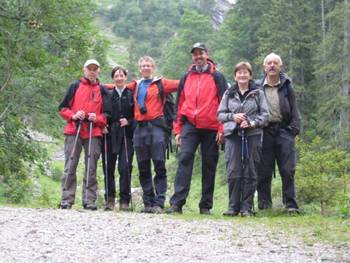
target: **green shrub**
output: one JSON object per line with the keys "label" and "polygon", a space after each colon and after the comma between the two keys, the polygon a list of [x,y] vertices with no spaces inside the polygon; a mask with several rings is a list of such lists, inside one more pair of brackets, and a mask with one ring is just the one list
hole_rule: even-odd
{"label": "green shrub", "polygon": [[22,170],[19,170],[15,173],[10,173],[5,175],[4,185],[3,186],[1,195],[4,197],[7,202],[14,203],[21,203],[28,199],[29,193],[31,192],[32,188],[32,184],[28,174],[25,169],[20,169]]}
{"label": "green shrub", "polygon": [[63,170],[61,166],[61,165],[54,164],[53,166],[52,164],[51,172],[51,176],[52,180],[57,181],[55,182],[59,182],[61,179],[63,175]]}
{"label": "green shrub", "polygon": [[32,186],[31,177],[32,165],[36,165],[40,168],[44,160],[44,153],[38,143],[32,141],[24,124],[20,119],[15,116],[9,116],[2,124],[0,121],[0,175],[2,176],[3,186],[1,189],[1,195],[5,198],[4,202],[17,203],[26,201],[31,196],[33,188]]}
{"label": "green shrub", "polygon": [[340,203],[338,207],[338,213],[341,217],[348,218],[350,217],[350,194],[346,194],[348,195],[343,195],[341,199],[340,197]]}
{"label": "green shrub", "polygon": [[315,202],[320,206],[321,214],[326,214],[328,208],[340,203],[340,200],[343,198],[347,191],[347,183],[349,175],[347,173],[347,169],[350,165],[350,159],[346,152],[330,146],[325,146],[324,142],[317,136],[310,144],[308,144],[301,142],[298,143],[299,154],[299,161],[296,172],[297,188],[298,199],[302,202],[309,204]]}

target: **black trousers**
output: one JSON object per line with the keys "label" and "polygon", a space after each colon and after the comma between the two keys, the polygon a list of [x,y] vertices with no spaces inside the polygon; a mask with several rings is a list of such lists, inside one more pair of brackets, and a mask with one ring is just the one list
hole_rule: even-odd
{"label": "black trousers", "polygon": [[239,136],[234,134],[225,138],[225,157],[228,183],[229,197],[229,210],[237,212],[244,212],[248,211],[251,212],[253,208],[253,200],[257,185],[257,169],[261,158],[262,136],[260,135],[254,135],[246,137]]}
{"label": "black trousers", "polygon": [[261,162],[259,166],[257,192],[258,190],[258,204],[259,208],[272,207],[271,187],[272,177],[276,161],[282,181],[282,192],[283,202],[286,208],[298,208],[295,192],[295,179],[294,179],[296,164],[296,156],[294,135],[276,123],[275,125],[270,125],[264,129],[262,156]]}
{"label": "black trousers", "polygon": [[105,201],[107,198],[107,193],[109,197],[115,198],[116,194],[115,173],[116,163],[118,163],[119,182],[119,186],[120,198],[119,203],[129,204],[131,197],[131,182],[132,164],[134,152],[133,147],[133,143],[131,138],[125,137],[126,141],[125,143],[124,138],[120,141],[120,147],[118,147],[118,153],[113,153],[112,149],[112,145],[110,136],[107,136],[107,174],[106,171],[106,164],[105,147],[104,136],[102,142],[102,162],[104,175],[105,191]]}
{"label": "black trousers", "polygon": [[[166,137],[166,133],[164,129],[149,122],[144,125],[138,125],[134,133],[135,150],[137,158],[139,173],[139,178],[143,193],[143,202],[145,207],[152,207],[157,206],[164,208],[167,186],[167,179],[165,163]],[[151,159],[153,163],[155,174],[154,178],[152,180]]]}
{"label": "black trousers", "polygon": [[186,203],[186,199],[189,193],[193,168],[195,153],[198,146],[201,145],[202,165],[202,194],[199,206],[201,208],[211,209],[213,206],[213,196],[215,181],[215,176],[219,153],[218,152],[218,146],[215,139],[217,132],[212,130],[200,129],[195,128],[188,120],[183,126],[181,136],[181,150],[179,158],[179,162],[174,184],[174,193],[170,200],[170,204],[181,208]]}

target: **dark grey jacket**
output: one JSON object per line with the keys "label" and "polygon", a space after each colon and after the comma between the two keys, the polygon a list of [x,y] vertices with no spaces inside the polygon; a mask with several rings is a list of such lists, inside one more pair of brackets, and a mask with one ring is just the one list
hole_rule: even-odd
{"label": "dark grey jacket", "polygon": [[[282,117],[282,121],[281,125],[295,135],[299,133],[300,129],[301,117],[297,104],[294,90],[292,86],[292,82],[290,78],[286,74],[281,72],[280,75],[280,85],[278,89],[279,100],[280,106],[280,110]],[[266,76],[257,82],[259,88],[264,91],[263,83],[264,83]]]}
{"label": "dark grey jacket", "polygon": [[249,86],[249,90],[245,100],[241,102],[238,92],[238,87],[236,84],[229,88],[224,94],[218,109],[217,116],[218,120],[224,124],[224,135],[227,136],[233,133],[235,129],[239,129],[239,128],[233,119],[234,114],[239,113],[246,113],[247,118],[250,123],[255,127],[253,128],[247,128],[245,135],[247,136],[259,134],[262,134],[262,128],[267,125],[268,121],[268,108],[265,96],[262,90],[258,89],[252,81]]}

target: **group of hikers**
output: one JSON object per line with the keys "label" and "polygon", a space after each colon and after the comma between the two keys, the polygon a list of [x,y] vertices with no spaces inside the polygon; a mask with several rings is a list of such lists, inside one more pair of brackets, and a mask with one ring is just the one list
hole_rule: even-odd
{"label": "group of hikers", "polygon": [[[296,201],[294,176],[296,163],[294,140],[300,129],[300,117],[291,80],[282,70],[282,59],[276,54],[272,53],[266,56],[263,62],[265,75],[262,80],[254,81],[251,64],[245,61],[239,62],[233,69],[234,85],[229,85],[222,73],[217,70],[215,64],[209,57],[207,47],[202,43],[195,43],[190,50],[193,62],[180,81],[154,77],[156,66],[154,60],[148,56],[140,57],[138,64],[142,78],[127,84],[127,70],[120,66],[114,67],[110,75],[114,83],[103,85],[99,82],[100,64],[94,59],[87,60],[83,68],[83,77],[71,84],[59,107],[60,114],[67,122],[64,129],[65,141],[64,146],[65,162],[60,209],[70,209],[74,203],[77,184],[76,170],[83,147],[85,155],[85,169],[82,189],[82,201],[84,209],[96,210],[97,189],[96,168],[101,151],[105,185],[105,210],[114,210],[116,195],[115,170],[117,164],[119,176],[119,210],[124,211],[131,211],[131,177],[133,156],[135,150],[139,174],[139,179],[143,192],[143,213],[181,213],[189,194],[195,154],[199,145],[202,164],[202,194],[199,203],[199,214],[209,214],[213,206],[214,185],[220,145],[224,145],[229,198],[228,209],[223,216],[250,216],[254,214],[253,194],[258,193],[258,209],[272,208],[271,184],[276,162],[282,179],[282,191],[283,203],[288,212],[294,214],[300,212]],[[176,144],[180,149],[173,193],[170,199],[170,207],[165,210],[165,204],[167,187],[166,152],[171,139],[169,129],[169,121],[165,113],[170,94],[176,91],[175,112],[172,124]],[[154,177],[152,176],[151,163],[153,163]]]}

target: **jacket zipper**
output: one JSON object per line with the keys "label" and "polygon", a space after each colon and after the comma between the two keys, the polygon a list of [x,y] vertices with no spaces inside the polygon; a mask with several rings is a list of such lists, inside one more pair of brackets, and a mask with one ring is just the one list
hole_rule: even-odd
{"label": "jacket zipper", "polygon": [[200,80],[201,74],[198,74],[197,82],[196,95],[196,105],[194,115],[194,121],[196,125],[196,120],[198,112],[198,100],[199,94]]}

